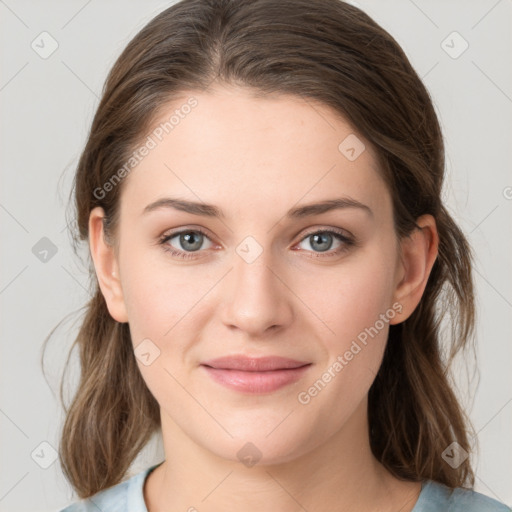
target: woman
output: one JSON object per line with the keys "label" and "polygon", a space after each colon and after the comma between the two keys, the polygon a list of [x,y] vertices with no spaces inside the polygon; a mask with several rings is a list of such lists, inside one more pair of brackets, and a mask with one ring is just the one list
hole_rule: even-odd
{"label": "woman", "polygon": [[[158,15],[131,41],[111,71],[76,173],[75,194],[79,239],[88,241],[96,278],[96,289],[77,337],[83,374],[63,428],[60,452],[63,471],[82,500],[65,511],[256,510],[502,511],[507,507],[474,491],[469,423],[449,384],[444,350],[452,357],[470,341],[474,319],[470,247],[441,202],[444,161],[442,133],[427,91],[394,39],[359,9],[337,0],[184,0]],[[166,459],[123,482],[132,461],[157,430],[161,430]],[[453,322],[453,340],[441,335],[439,326],[444,314]]]}

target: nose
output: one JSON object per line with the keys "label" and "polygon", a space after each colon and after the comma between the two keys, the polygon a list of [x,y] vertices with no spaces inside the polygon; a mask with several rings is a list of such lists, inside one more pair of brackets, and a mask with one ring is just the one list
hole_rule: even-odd
{"label": "nose", "polygon": [[282,329],[290,325],[293,319],[292,294],[289,288],[284,284],[285,280],[276,269],[272,268],[272,263],[264,251],[255,261],[249,263],[236,254],[234,256],[234,267],[227,277],[227,281],[222,292],[222,315],[223,323],[231,329],[237,329],[252,337],[260,337],[270,332]]}

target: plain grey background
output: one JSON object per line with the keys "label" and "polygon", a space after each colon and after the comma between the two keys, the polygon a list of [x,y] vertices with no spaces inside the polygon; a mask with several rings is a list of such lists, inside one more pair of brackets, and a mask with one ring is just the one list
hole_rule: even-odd
{"label": "plain grey background", "polygon": [[[64,414],[57,395],[63,364],[77,327],[73,316],[58,329],[49,346],[46,360],[47,380],[41,374],[40,353],[43,340],[59,321],[82,306],[88,298],[88,267],[73,255],[65,212],[74,169],[92,119],[106,74],[123,47],[153,16],[173,3],[168,1],[84,0],[50,1],[0,0],[1,47],[0,102],[1,187],[0,194],[1,253],[0,296],[1,317],[0,418],[1,440],[0,511],[55,511],[76,500],[55,459]],[[476,257],[475,277],[478,296],[477,350],[480,379],[468,381],[465,371],[457,372],[457,381],[477,434],[479,452],[475,460],[477,490],[512,505],[512,379],[510,369],[512,358],[512,274],[511,270],[512,196],[511,149],[512,141],[511,0],[430,0],[362,0],[354,2],[397,38],[433,96],[445,134],[447,154],[446,202],[474,246]],[[164,458],[157,437],[131,468],[131,475]]]}

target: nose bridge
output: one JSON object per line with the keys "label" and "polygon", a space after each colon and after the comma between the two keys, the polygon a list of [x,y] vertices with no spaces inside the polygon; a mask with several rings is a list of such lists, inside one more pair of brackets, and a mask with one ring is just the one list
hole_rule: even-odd
{"label": "nose bridge", "polygon": [[286,289],[274,273],[273,266],[274,264],[270,247],[265,249],[252,237],[248,237],[237,246],[233,259],[233,270],[230,274],[229,279],[230,285],[224,300],[224,323],[229,326],[236,327],[253,335],[261,334],[271,327],[286,326],[292,319],[292,305]]}

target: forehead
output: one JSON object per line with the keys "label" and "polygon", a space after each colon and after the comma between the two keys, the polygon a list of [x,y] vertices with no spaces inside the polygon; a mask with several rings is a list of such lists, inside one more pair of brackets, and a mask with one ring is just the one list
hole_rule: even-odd
{"label": "forehead", "polygon": [[192,91],[177,98],[160,108],[144,143],[149,148],[127,177],[121,202],[142,210],[146,204],[168,194],[205,202],[225,205],[228,210],[230,206],[240,214],[244,207],[256,208],[261,212],[269,208],[286,209],[303,199],[307,202],[335,195],[346,195],[367,203],[378,201],[385,193],[385,186],[380,176],[375,151],[340,115],[328,107],[312,100],[290,95],[256,97],[250,89],[219,87],[207,93]]}

